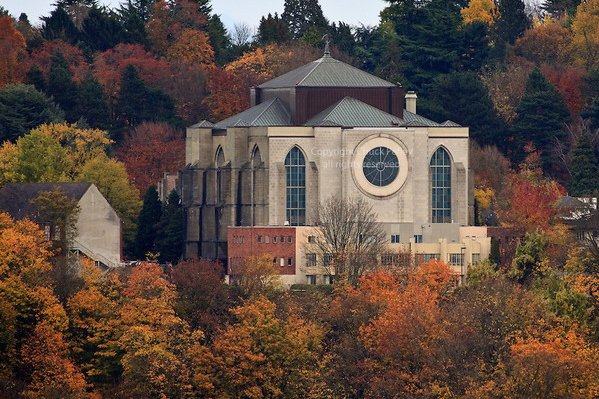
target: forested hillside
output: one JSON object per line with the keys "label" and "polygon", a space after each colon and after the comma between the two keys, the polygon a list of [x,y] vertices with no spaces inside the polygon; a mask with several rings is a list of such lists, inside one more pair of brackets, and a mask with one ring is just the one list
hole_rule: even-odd
{"label": "forested hillside", "polygon": [[[599,132],[599,0],[547,0],[536,6],[520,0],[389,0],[377,26],[352,26],[323,13],[317,0],[284,0],[284,13],[263,15],[255,32],[240,24],[228,32],[208,0],[130,0],[111,10],[92,0],[59,0],[40,24],[0,11],[0,185],[12,182],[94,182],[121,218],[126,258],[148,261],[105,275],[86,260],[80,274],[65,269],[67,253],[46,239],[38,225],[0,214],[0,397],[59,398],[587,398],[599,397],[599,257],[597,217],[589,221],[590,236],[577,236],[566,226],[558,200],[566,194],[576,197],[597,197]],[[524,230],[507,261],[495,246],[490,260],[470,268],[467,285],[458,286],[447,265],[433,260],[422,265],[405,264],[362,276],[356,284],[339,282],[321,287],[300,286],[288,293],[277,290],[277,270],[269,259],[254,259],[241,273],[238,285],[224,285],[222,265],[205,260],[181,261],[182,220],[178,194],[173,191],[162,204],[155,186],[159,179],[184,167],[184,128],[202,120],[220,121],[249,107],[249,88],[321,57],[327,32],[334,57],[418,93],[418,113],[436,121],[450,120],[470,128],[477,224],[511,226]]]}

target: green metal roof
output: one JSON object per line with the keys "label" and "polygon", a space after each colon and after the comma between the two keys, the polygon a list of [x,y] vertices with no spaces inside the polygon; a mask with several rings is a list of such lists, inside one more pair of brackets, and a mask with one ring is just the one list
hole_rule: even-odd
{"label": "green metal roof", "polygon": [[308,87],[394,87],[394,84],[377,77],[333,58],[327,55],[321,58],[287,73],[264,83],[257,87],[262,88],[286,88],[299,86]]}
{"label": "green metal roof", "polygon": [[214,125],[214,129],[224,129],[230,127],[246,127],[269,126],[287,126],[291,125],[291,117],[286,107],[277,96],[273,99],[257,105],[222,121]]}
{"label": "green metal roof", "polygon": [[346,97],[327,109],[316,115],[306,122],[305,126],[333,126],[356,127],[387,127],[398,126],[403,122],[401,118],[397,117],[351,97]]}

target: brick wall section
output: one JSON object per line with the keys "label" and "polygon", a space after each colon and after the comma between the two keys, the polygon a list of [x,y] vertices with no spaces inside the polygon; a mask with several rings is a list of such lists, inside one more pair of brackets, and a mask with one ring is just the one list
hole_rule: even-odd
{"label": "brick wall section", "polygon": [[[282,275],[295,275],[298,261],[296,251],[296,229],[293,227],[229,227],[227,230],[228,254],[228,274],[235,274],[235,269],[238,265],[242,265],[247,258],[253,256],[269,255],[272,258],[276,258],[277,267]],[[282,257],[284,266],[280,266]],[[291,266],[289,261],[291,258]]]}

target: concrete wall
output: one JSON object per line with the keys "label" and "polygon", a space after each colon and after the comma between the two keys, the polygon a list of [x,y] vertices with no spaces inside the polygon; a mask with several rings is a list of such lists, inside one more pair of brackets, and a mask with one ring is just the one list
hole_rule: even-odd
{"label": "concrete wall", "polygon": [[121,261],[121,229],[120,220],[116,213],[104,197],[93,183],[79,201],[80,213],[77,222],[78,233],[75,239],[74,247],[80,250],[93,259],[103,263],[110,267],[118,266]]}

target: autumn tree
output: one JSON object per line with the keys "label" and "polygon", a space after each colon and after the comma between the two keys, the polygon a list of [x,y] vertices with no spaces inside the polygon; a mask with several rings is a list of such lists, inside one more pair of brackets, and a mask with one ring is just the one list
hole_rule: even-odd
{"label": "autumn tree", "polygon": [[540,25],[526,31],[523,36],[517,39],[514,45],[514,53],[536,64],[546,63],[552,65],[564,63],[570,61],[570,50],[572,38],[572,34],[567,28],[563,27],[556,23]]}
{"label": "autumn tree", "polygon": [[163,122],[144,122],[134,128],[125,139],[117,151],[117,156],[124,164],[133,183],[140,192],[145,192],[151,185],[156,184],[164,177],[165,173],[174,173],[184,168],[184,139],[181,131]]}
{"label": "autumn tree", "polygon": [[173,45],[169,47],[166,53],[167,59],[189,62],[206,68],[214,66],[214,52],[210,44],[208,34],[203,31],[191,29],[184,29],[181,33],[179,38]]}
{"label": "autumn tree", "polygon": [[26,51],[26,45],[25,40],[20,32],[15,27],[12,18],[3,15],[0,19],[0,53],[3,55],[0,61],[0,89],[8,84],[22,83],[25,76],[28,55]]}
{"label": "autumn tree", "polygon": [[271,294],[277,289],[281,289],[278,264],[274,261],[272,256],[268,255],[247,257],[242,264],[231,264],[227,273],[230,275],[232,288],[242,297],[246,298]]}
{"label": "autumn tree", "polygon": [[503,68],[498,68],[482,76],[482,79],[488,89],[490,97],[494,104],[495,108],[504,121],[511,124],[517,115],[516,110],[524,94],[528,77],[534,67],[519,60],[512,60]]}
{"label": "autumn tree", "polygon": [[322,341],[324,332],[319,326],[294,315],[282,319],[276,315],[276,305],[260,295],[240,306],[231,310],[236,320],[215,337],[207,352],[202,353],[193,360],[199,370],[211,370],[206,386],[212,388],[204,390],[207,395],[222,395],[246,397],[317,397],[314,393],[319,387],[319,371]]}
{"label": "autumn tree", "polygon": [[599,16],[597,13],[599,9],[599,1],[596,0],[582,1],[576,10],[576,14],[572,22],[572,27],[573,39],[572,44],[574,48],[576,61],[581,65],[589,69],[598,66],[599,60]]}
{"label": "autumn tree", "polygon": [[317,254],[321,260],[321,268],[325,274],[333,276],[341,283],[355,284],[358,278],[366,272],[375,269],[378,263],[378,256],[383,251],[386,235],[377,221],[377,216],[369,205],[361,199],[354,198],[347,200],[336,196],[332,196],[319,205],[314,225],[318,228],[314,231],[316,236],[314,243],[307,244],[306,251]]}
{"label": "autumn tree", "polygon": [[471,23],[475,21],[483,22],[489,25],[491,25],[495,22],[495,18],[497,13],[497,7],[495,3],[491,0],[470,0],[467,7],[463,8],[461,11],[462,16],[465,23]]}

